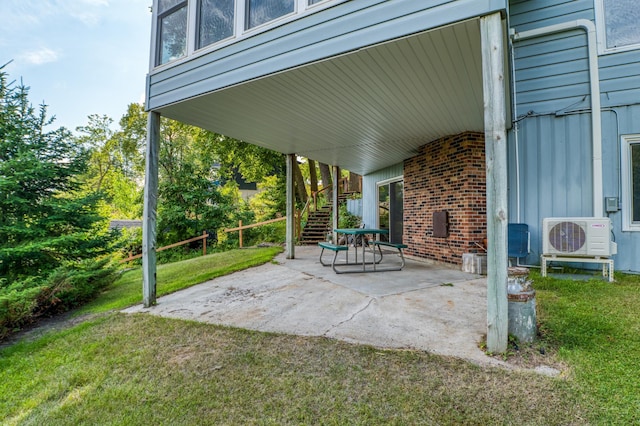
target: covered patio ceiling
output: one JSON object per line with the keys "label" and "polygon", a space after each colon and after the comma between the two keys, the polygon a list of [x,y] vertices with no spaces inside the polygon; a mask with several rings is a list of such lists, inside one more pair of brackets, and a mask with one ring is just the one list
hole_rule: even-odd
{"label": "covered patio ceiling", "polygon": [[247,82],[164,107],[158,110],[164,116],[284,153],[293,153],[362,174],[366,174],[397,163],[415,155],[419,147],[440,137],[467,131],[484,131],[484,121],[481,41],[479,18],[369,47]]}

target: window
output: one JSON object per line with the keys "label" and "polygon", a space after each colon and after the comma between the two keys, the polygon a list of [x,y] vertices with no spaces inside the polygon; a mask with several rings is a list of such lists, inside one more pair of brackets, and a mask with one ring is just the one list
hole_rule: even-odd
{"label": "window", "polygon": [[623,230],[628,231],[640,231],[640,134],[634,135],[626,135],[622,137],[622,176],[623,180],[622,189],[622,196]]}
{"label": "window", "polygon": [[252,28],[273,20],[285,15],[295,12],[295,0],[247,0],[247,28]]}
{"label": "window", "polygon": [[197,47],[198,49],[233,36],[234,34],[234,20],[235,16],[234,11],[235,7],[234,0],[200,0],[198,14],[198,36]]}
{"label": "window", "polygon": [[309,6],[314,5],[318,3],[320,3],[326,0],[308,0],[308,4]]}
{"label": "window", "polygon": [[159,39],[156,63],[160,65],[179,58],[185,56],[187,51],[187,0],[158,0],[158,39]]}
{"label": "window", "polygon": [[637,0],[596,0],[598,35],[603,53],[640,48],[640,18],[640,2]]}

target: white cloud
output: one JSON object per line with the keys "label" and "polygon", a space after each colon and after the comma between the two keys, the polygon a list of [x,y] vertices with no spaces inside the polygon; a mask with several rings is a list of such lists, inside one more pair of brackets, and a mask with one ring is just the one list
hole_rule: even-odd
{"label": "white cloud", "polygon": [[80,0],[66,4],[69,15],[88,26],[92,26],[96,25],[100,22],[102,14],[101,10],[98,9],[104,7],[109,7],[109,0]]}
{"label": "white cloud", "polygon": [[20,55],[20,59],[25,62],[29,64],[36,65],[40,65],[57,61],[59,56],[57,52],[48,48],[44,47],[37,50],[26,52]]}

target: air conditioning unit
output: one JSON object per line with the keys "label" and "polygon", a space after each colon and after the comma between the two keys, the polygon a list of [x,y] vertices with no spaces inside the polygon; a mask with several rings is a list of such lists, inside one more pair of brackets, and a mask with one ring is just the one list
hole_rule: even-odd
{"label": "air conditioning unit", "polygon": [[543,255],[570,257],[608,257],[617,253],[617,244],[611,240],[611,222],[609,218],[567,217],[563,218],[543,218]]}

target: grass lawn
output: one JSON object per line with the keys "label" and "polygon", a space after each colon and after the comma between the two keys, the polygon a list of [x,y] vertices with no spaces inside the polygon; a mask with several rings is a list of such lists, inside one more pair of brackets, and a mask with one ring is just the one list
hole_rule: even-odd
{"label": "grass lawn", "polygon": [[[569,366],[569,374],[556,379],[529,372],[480,367],[463,361],[415,351],[385,350],[324,339],[255,332],[150,316],[145,314],[128,315],[107,311],[141,301],[139,270],[124,273],[119,281],[82,312],[98,314],[78,325],[31,340],[22,340],[0,351],[0,420],[7,425],[148,424],[476,424],[636,424],[640,422],[639,360],[640,354],[640,277],[617,275],[614,285],[597,280],[579,282],[534,276],[543,337],[541,343]],[[206,269],[200,264],[190,263],[198,258],[158,268],[158,294],[208,278],[197,275]],[[260,258],[252,264],[268,262],[274,254],[242,250],[241,255],[229,254],[225,261],[211,259],[210,266],[226,263],[227,272],[251,265],[249,258]]]}
{"label": "grass lawn", "polygon": [[550,342],[557,347],[559,357],[571,366],[574,380],[586,397],[587,409],[594,423],[605,424],[640,424],[640,276],[616,274],[616,282],[611,284],[598,278],[588,281],[535,277],[539,317],[542,321],[542,330]]}

